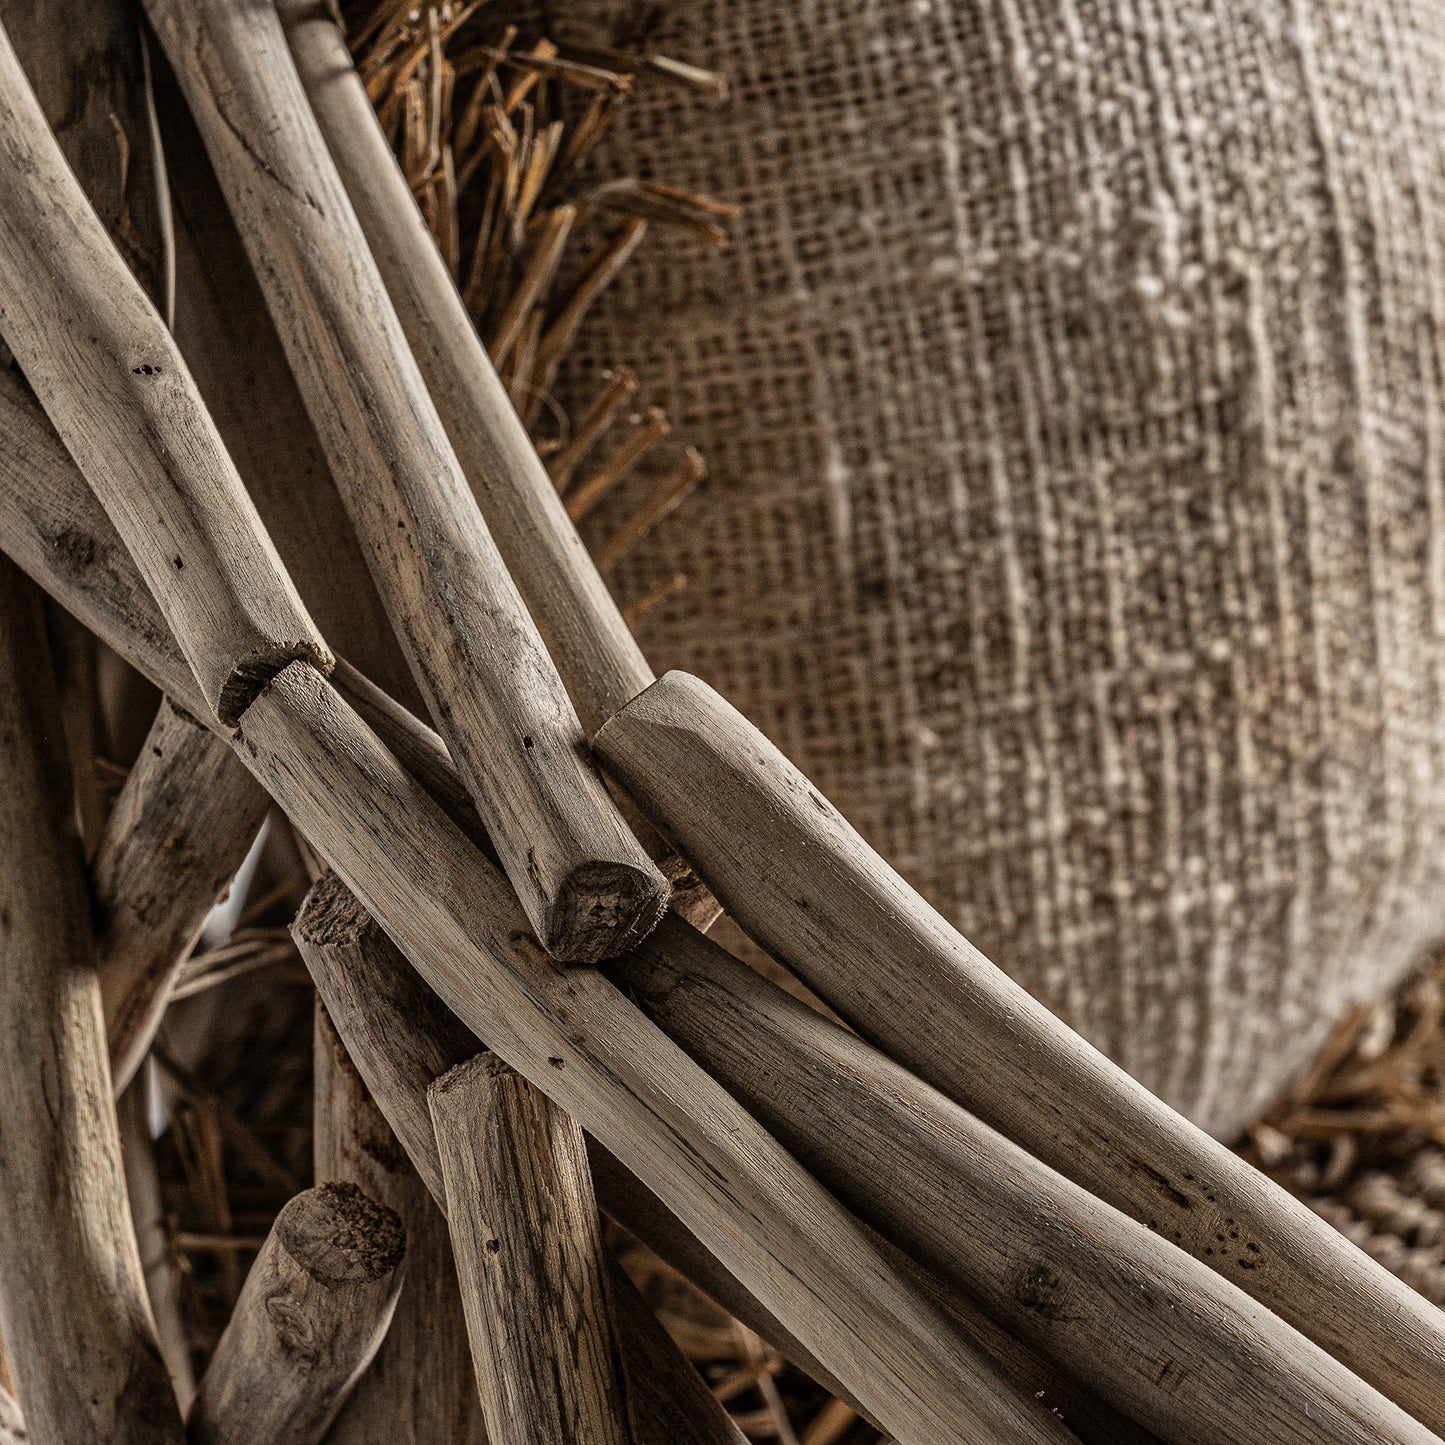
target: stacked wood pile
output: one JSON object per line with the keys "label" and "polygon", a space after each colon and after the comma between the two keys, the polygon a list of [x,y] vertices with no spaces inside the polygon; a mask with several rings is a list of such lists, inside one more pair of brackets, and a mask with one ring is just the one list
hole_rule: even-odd
{"label": "stacked wood pile", "polygon": [[[804,1442],[1427,1442],[1445,1428],[1445,1319],[1279,1185],[1172,1113],[1038,1006],[925,905],[768,740],[696,678],[653,675],[574,526],[655,451],[666,423],[644,412],[619,444],[598,447],[631,396],[625,376],[539,452],[530,435],[578,314],[652,221],[712,229],[717,208],[649,182],[592,195],[568,188],[627,81],[617,54],[572,57],[508,34],[449,60],[471,10],[386,4],[345,36],[326,5],[295,0],[146,0],[147,47],[119,0],[4,3],[0,50],[0,335],[16,363],[0,377],[0,925],[7,975],[0,993],[0,1433],[40,1442],[445,1441],[722,1445],[751,1432]],[[706,935],[719,908],[828,1007],[826,1013],[745,967]],[[699,478],[685,451],[611,538],[612,556]],[[680,1319],[653,1264],[628,1275],[642,1246],[728,1313]],[[602,216],[605,235],[553,299],[570,233]],[[569,124],[548,111],[541,88],[564,78],[594,95]],[[236,876],[247,911],[203,941],[218,896]],[[735,1369],[700,1375],[708,1331],[730,1333]],[[636,52],[636,71],[709,85],[675,61]],[[143,740],[121,736],[148,705]]]}

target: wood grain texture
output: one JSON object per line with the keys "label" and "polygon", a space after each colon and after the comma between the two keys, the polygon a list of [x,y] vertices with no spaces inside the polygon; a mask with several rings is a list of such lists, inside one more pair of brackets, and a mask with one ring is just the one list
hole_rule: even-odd
{"label": "wood grain texture", "polygon": [[0,564],[0,867],[0,950],[5,978],[0,994],[0,1323],[31,1437],[44,1445],[149,1445],[182,1440],[180,1415],[158,1350],[127,1200],[106,1058],[82,857],[75,827],[55,686],[45,648],[38,596],[8,561]]}
{"label": "wood grain texture", "polygon": [[208,705],[223,721],[233,721],[264,680],[292,659],[304,657],[327,669],[331,658],[288,580],[163,322],[113,246],[61,154],[8,41],[0,31],[0,329],[72,455],[89,476],[156,595],[199,681]]}
{"label": "wood grain texture", "polygon": [[144,291],[164,313],[167,308],[171,281],[165,187],[146,90],[143,44],[134,6],[123,0],[3,0],[0,17],[55,138],[102,224]]}
{"label": "wood grain texture", "polygon": [[[337,1033],[345,1042],[348,1056],[439,1208],[445,1208],[445,1190],[426,1090],[437,1077],[477,1055],[484,1045],[444,1005],[340,880],[329,871],[313,886],[292,930]],[[743,1445],[740,1433],[625,1274],[613,1265],[612,1292],[637,1431],[647,1445]],[[589,1140],[589,1164],[595,1172],[598,1156],[611,1157]],[[612,1160],[612,1169],[628,1178],[633,1192],[643,1189]],[[604,1200],[604,1206],[617,1218],[616,1200]]]}
{"label": "wood grain texture", "polygon": [[840,1199],[920,1261],[968,1290],[1000,1322],[1173,1445],[1214,1445],[1220,1438],[1299,1442],[1427,1441],[1431,1433],[1305,1337],[1201,1263],[1049,1168],[863,1041],[764,978],[679,921],[668,920],[643,947],[608,970],[646,1012],[768,1126]]}
{"label": "wood grain texture", "polygon": [[264,1441],[271,1445],[317,1445],[381,1342],[391,1318],[402,1281],[405,1232],[399,1217],[348,1183],[324,1183],[295,1196],[280,1212],[248,1275],[231,1317],[202,1380],[187,1422],[190,1445],[228,1445]]}
{"label": "wood grain texture", "polygon": [[446,1221],[362,1080],[325,1010],[318,1000],[314,1052],[314,1178],[350,1182],[398,1214],[406,1228],[405,1280],[385,1339],[326,1435],[326,1445],[485,1445],[486,1437]]}
{"label": "wood grain texture", "polygon": [[581,962],[619,952],[654,925],[666,904],[667,883],[630,831],[592,764],[577,716],[457,462],[305,97],[273,6],[260,0],[148,1],[147,7],[197,121],[398,639],[540,941],[554,956]]}
{"label": "wood grain texture", "polygon": [[557,1102],[657,1193],[769,1307],[778,1313],[902,1443],[1063,1437],[1060,1428],[973,1350],[883,1259],[855,1222],[714,1083],[592,968],[562,968],[538,947],[505,883],[314,670],[293,666],[254,702],[237,737],[238,749],[304,835],[375,915],[444,1001],[499,1054]]}
{"label": "wood grain texture", "polygon": [[378,595],[319,442],[200,137],[163,52],[153,46],[157,112],[164,137],[174,224],[176,275],[175,337],[223,440],[277,550],[328,643],[414,711],[422,708],[420,697]]}
{"label": "wood grain texture", "polygon": [[11,369],[0,369],[0,546],[19,567],[85,625],[189,712],[208,721],[208,706],[166,620],[114,526],[32,393]]}
{"label": "wood grain texture", "polygon": [[97,928],[97,956],[114,1088],[118,1095],[130,1081],[149,1048],[180,967],[218,896],[241,866],[271,803],[227,745],[190,715],[163,701],[140,753],[110,815],[91,866],[91,888]]}
{"label": "wood grain texture", "polygon": [[768,740],[703,682],[671,672],[603,727],[596,744],[608,767],[687,857],[740,926],[804,980],[852,1026],[905,1066],[1071,1179],[1199,1258],[1323,1347],[1434,1430],[1445,1427],[1445,1316],[1355,1248],[1298,1201],[1155,1098],[1055,1018],[973,948],[885,863]]}
{"label": "wood grain texture", "polygon": [[327,7],[312,0],[283,0],[278,9],[308,98],[425,381],[484,517],[562,676],[588,734],[653,680],[653,675],[581,539],[499,379],[384,136],[340,30]]}
{"label": "wood grain texture", "polygon": [[604,1245],[581,1130],[569,1116],[494,1055],[483,1052],[432,1083],[428,1095],[447,1197],[447,1212],[488,1434],[499,1445],[634,1445],[627,1382],[622,1369]]}
{"label": "wood grain texture", "polygon": [[[475,1055],[483,1045],[431,991],[375,921],[333,873],[314,884],[292,928],[299,948],[356,1064],[421,1175],[441,1194],[440,1161],[424,1094],[433,1078]],[[588,1140],[589,1165],[603,1209],[717,1301],[840,1396],[847,1391],[777,1317],[767,1312],[665,1205],[595,1140]],[[1076,1385],[1051,1364],[1001,1329],[961,1292],[927,1274],[881,1238],[877,1244],[954,1324],[1029,1394],[1041,1399],[1090,1445],[1146,1445],[1155,1438]],[[735,1440],[734,1429],[675,1347],[654,1349],[651,1361],[627,1359],[629,1379],[663,1376],[675,1380],[671,1393],[633,1390],[634,1407],[656,1412],[657,1402],[693,1405],[672,1418],[640,1423],[651,1442]],[[621,1275],[613,1292],[622,1324],[643,1317],[656,1329],[656,1318]],[[635,1330],[623,1332],[624,1350],[635,1349]]]}

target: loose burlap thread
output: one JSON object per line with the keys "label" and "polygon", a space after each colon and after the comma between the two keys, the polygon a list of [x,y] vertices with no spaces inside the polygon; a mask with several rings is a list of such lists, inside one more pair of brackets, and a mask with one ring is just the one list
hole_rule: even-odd
{"label": "loose burlap thread", "polygon": [[[1233,1135],[1307,1064],[1349,1002],[1387,990],[1444,929],[1445,411],[1441,406],[1445,294],[1445,11],[1433,0],[753,0],[694,0],[667,8],[655,44],[730,75],[730,104],[658,87],[638,94],[608,145],[608,164],[736,201],[745,209],[734,245],[721,253],[669,237],[624,276],[585,329],[573,374],[626,360],[710,460],[709,487],[616,569],[624,601],[650,595],[679,570],[690,586],[649,613],[642,638],[655,663],[697,671],[744,709],[952,921],[1047,1004],[1170,1102],[1219,1135]],[[591,0],[584,19],[608,22],[616,8]]]}

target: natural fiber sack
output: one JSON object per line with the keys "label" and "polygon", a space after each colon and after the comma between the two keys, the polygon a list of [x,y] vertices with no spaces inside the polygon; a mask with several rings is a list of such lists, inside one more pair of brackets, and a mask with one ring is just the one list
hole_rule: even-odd
{"label": "natural fiber sack", "polygon": [[630,362],[712,466],[707,489],[618,568],[625,600],[650,594],[679,570],[690,586],[649,614],[642,638],[656,664],[697,671],[747,711],[966,935],[1146,1084],[1218,1134],[1235,1132],[1307,1065],[1350,1002],[1380,994],[1445,930],[1445,419],[1441,381],[1445,294],[1445,6],[1426,0],[691,0],[667,11],[655,45],[731,75],[732,103],[646,88],[609,144],[609,163],[738,202],[746,209],[731,250],[666,239],[629,271],[589,323],[575,374]]}

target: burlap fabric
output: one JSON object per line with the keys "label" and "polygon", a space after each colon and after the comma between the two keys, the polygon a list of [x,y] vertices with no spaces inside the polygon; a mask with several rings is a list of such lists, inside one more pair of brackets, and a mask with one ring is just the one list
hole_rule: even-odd
{"label": "burlap fabric", "polygon": [[656,45],[727,72],[735,85],[729,106],[660,88],[642,91],[608,147],[608,164],[736,200],[746,211],[730,251],[666,239],[630,270],[593,318],[574,364],[579,377],[615,360],[633,364],[712,465],[707,490],[618,569],[625,600],[648,594],[680,568],[691,586],[648,616],[642,638],[656,664],[692,669],[718,686],[789,752],[885,854],[995,960],[1157,1092],[1213,1131],[1232,1135],[1308,1062],[1349,1000],[1385,991],[1445,926],[1445,650],[1445,357],[1445,7],[1432,0],[693,0],[668,9]]}

